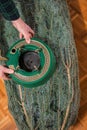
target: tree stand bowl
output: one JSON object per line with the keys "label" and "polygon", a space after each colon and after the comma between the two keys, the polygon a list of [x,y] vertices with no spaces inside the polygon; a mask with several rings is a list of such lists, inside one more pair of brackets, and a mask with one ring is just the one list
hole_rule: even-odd
{"label": "tree stand bowl", "polygon": [[41,85],[45,83],[52,75],[55,70],[56,66],[56,62],[55,57],[52,51],[49,46],[40,40],[37,40],[36,38],[32,38],[34,39],[31,39],[31,43],[29,44],[26,43],[24,39],[18,41],[11,46],[6,55],[6,56],[8,60],[6,61],[6,65],[10,68],[14,70],[14,74],[11,74],[11,78],[17,83],[23,85],[25,87],[36,87]]}

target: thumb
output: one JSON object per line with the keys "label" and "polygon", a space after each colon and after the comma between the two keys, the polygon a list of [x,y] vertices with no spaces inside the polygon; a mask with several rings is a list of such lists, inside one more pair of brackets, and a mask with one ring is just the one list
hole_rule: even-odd
{"label": "thumb", "polygon": [[14,73],[14,70],[4,67],[3,72],[6,73],[10,74]]}

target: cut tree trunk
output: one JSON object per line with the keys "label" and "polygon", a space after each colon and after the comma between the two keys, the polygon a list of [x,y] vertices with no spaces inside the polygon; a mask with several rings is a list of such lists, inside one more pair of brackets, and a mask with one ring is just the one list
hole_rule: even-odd
{"label": "cut tree trunk", "polygon": [[[78,64],[77,53],[73,36],[72,28],[69,15],[67,4],[65,0],[14,0],[17,6],[21,16],[26,22],[28,24],[35,30],[35,37],[39,38],[45,42],[50,46],[54,53],[56,58],[57,64],[56,70],[54,74],[50,79],[50,80],[43,85],[36,88],[25,88],[22,86],[18,85],[12,81],[6,81],[6,89],[8,96],[8,102],[9,109],[13,116],[18,127],[18,130],[68,130],[69,127],[74,123],[75,123],[78,113],[79,105],[79,90],[78,69]],[[17,40],[18,40],[18,32],[12,27],[11,23],[5,20],[1,17],[0,30],[0,47],[2,50],[2,54],[5,55],[6,51],[7,51],[9,46]]]}

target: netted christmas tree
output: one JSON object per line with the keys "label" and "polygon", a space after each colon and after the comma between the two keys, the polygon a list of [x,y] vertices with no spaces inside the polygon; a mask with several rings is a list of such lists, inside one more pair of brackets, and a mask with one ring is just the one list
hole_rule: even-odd
{"label": "netted christmas tree", "polygon": [[[25,21],[26,23],[30,25],[35,32],[35,37],[39,38],[45,42],[50,46],[52,50],[55,55],[57,63],[56,71],[55,72],[48,82],[47,82],[43,85],[36,88],[24,88],[24,87],[17,84],[12,81],[7,81],[6,84],[6,89],[8,96],[8,102],[9,109],[13,116],[17,125],[19,130],[68,130],[68,129],[76,120],[78,114],[79,104],[79,91],[78,70],[78,64],[77,53],[73,36],[73,33],[67,4],[65,0],[14,0],[15,3],[19,11],[20,15]],[[0,47],[2,50],[2,54],[5,55],[9,47],[12,44],[17,40],[18,40],[18,33],[16,29],[14,29],[10,22],[5,20],[1,17],[0,42]]]}

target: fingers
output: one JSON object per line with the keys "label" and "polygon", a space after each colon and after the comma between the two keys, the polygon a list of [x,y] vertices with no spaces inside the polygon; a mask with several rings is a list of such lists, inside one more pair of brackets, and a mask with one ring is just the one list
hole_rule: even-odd
{"label": "fingers", "polygon": [[23,34],[21,33],[19,33],[19,38],[22,39],[23,38]]}
{"label": "fingers", "polygon": [[32,34],[30,33],[29,33],[24,36],[24,37],[27,43],[30,43],[30,39],[32,38]]}
{"label": "fingers", "polygon": [[3,72],[10,74],[14,73],[14,70],[8,68],[4,66],[1,66],[0,64],[0,70]]}
{"label": "fingers", "polygon": [[21,40],[24,36],[26,43],[30,43],[30,39],[34,36],[34,31],[32,29],[32,33],[27,31],[28,32],[24,33],[24,35],[21,33],[19,33],[19,37]]}
{"label": "fingers", "polygon": [[24,29],[23,27],[19,34],[20,39],[24,37],[27,43],[30,43],[30,39],[34,36],[34,32],[31,28],[31,27],[25,24],[24,25]]}
{"label": "fingers", "polygon": [[26,43],[30,43],[30,38],[28,39],[26,39]]}
{"label": "fingers", "polygon": [[0,65],[0,78],[4,79],[5,80],[9,80],[10,78],[9,79],[8,75],[14,73],[14,71],[13,70]]}
{"label": "fingers", "polygon": [[3,74],[1,78],[5,80],[9,80],[10,79],[7,75]]}
{"label": "fingers", "polygon": [[9,74],[11,74],[15,72],[11,69],[7,68],[3,66],[3,72]]}
{"label": "fingers", "polygon": [[32,35],[30,34],[23,35],[22,33],[19,33],[19,37],[21,40],[24,36],[26,43],[30,43],[30,38],[32,38]]}
{"label": "fingers", "polygon": [[34,35],[34,32],[29,25],[27,25],[21,18],[17,18],[19,19],[12,21],[13,26],[18,30],[20,34],[19,35],[20,38],[23,38],[24,37],[27,43],[30,43],[30,37],[31,39]]}
{"label": "fingers", "polygon": [[34,32],[29,26],[29,32],[32,36],[33,37],[34,36]]}

